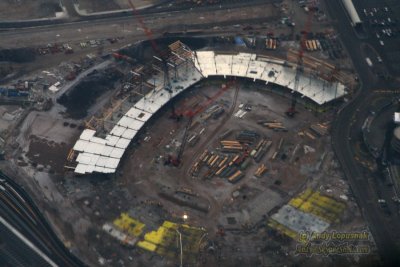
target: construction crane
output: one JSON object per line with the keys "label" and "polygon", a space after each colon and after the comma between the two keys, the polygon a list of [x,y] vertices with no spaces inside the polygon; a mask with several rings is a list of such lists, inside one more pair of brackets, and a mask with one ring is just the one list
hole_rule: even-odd
{"label": "construction crane", "polygon": [[164,165],[172,164],[173,166],[178,167],[181,163],[182,156],[187,142],[188,135],[188,131],[192,123],[194,117],[201,112],[223,94],[230,88],[231,88],[236,81],[233,80],[222,86],[214,95],[209,98],[197,108],[193,110],[185,110],[180,112],[175,110],[173,105],[173,112],[172,117],[178,120],[182,119],[184,116],[188,118],[187,124],[186,124],[181,144],[177,153],[176,157],[171,156],[173,155],[168,155]]}
{"label": "construction crane", "polygon": [[[152,57],[161,62],[162,66],[162,70],[164,73],[164,89],[168,91],[171,95],[172,91],[171,90],[171,85],[169,77],[168,64],[167,60],[166,59],[167,54],[166,51],[161,51],[158,46],[154,39],[153,33],[152,33],[151,29],[148,28],[144,22],[141,15],[134,5],[131,0],[127,0],[130,7],[135,18],[136,18],[144,32],[148,41],[149,41],[155,54],[157,54],[156,55]],[[125,59],[127,58],[122,58]]]}
{"label": "construction crane", "polygon": [[301,33],[300,44],[298,52],[297,64],[293,91],[292,92],[292,96],[291,105],[287,111],[284,113],[289,117],[293,117],[297,113],[296,108],[297,98],[297,94],[299,86],[300,77],[303,72],[304,68],[303,67],[303,57],[304,51],[306,48],[305,44],[307,37],[307,35],[310,31],[312,19],[314,13],[314,9],[310,7],[309,11],[304,29]]}
{"label": "construction crane", "polygon": [[131,0],[128,0],[128,3],[131,9],[133,14],[137,19],[146,36],[148,41],[150,41],[152,48],[157,55],[163,57],[163,55],[159,49],[154,39],[152,31],[147,27],[143,21],[142,17],[141,15],[133,4]]}
{"label": "construction crane", "polygon": [[171,156],[173,155],[168,155],[166,161],[165,160],[165,165],[171,164],[176,167],[179,167],[181,163],[182,156],[187,142],[188,132],[188,130],[192,124],[193,118],[193,116],[190,116],[185,127],[183,136],[181,144],[177,153],[176,157]]}

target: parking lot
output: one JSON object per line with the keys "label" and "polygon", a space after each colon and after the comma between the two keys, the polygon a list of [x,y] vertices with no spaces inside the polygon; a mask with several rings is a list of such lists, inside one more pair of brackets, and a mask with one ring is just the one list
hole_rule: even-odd
{"label": "parking lot", "polygon": [[400,46],[400,31],[399,16],[400,14],[398,1],[381,1],[371,0],[363,1],[357,0],[359,1],[354,1],[361,20],[364,21],[364,25],[368,32],[369,33],[371,42],[382,56],[382,57],[390,69],[395,73],[400,73],[400,65],[398,64],[400,57],[398,50]]}

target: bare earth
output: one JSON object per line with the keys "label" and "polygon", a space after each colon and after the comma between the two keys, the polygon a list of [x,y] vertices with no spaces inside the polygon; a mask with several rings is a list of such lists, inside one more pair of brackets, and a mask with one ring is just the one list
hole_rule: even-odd
{"label": "bare earth", "polygon": [[23,20],[43,18],[55,17],[55,12],[61,11],[59,5],[59,0],[34,0],[36,1],[28,0],[2,0],[0,3],[0,20]]}
{"label": "bare earth", "polygon": [[[85,10],[86,10],[87,13],[91,13],[107,11],[123,9],[129,9],[130,7],[128,0],[95,0],[97,1],[91,0],[80,0],[78,1],[79,5],[79,8]],[[157,0],[132,0],[132,4],[138,9],[153,5],[161,1]]]}

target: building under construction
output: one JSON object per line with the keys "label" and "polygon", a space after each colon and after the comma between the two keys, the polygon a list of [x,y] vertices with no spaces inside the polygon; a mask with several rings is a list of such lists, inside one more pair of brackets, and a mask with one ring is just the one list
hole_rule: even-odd
{"label": "building under construction", "polygon": [[[105,116],[101,119],[90,120],[74,146],[68,157],[70,162],[75,162],[73,167],[76,174],[103,173],[115,173],[120,161],[129,145],[147,121],[173,98],[208,76],[239,77],[248,78],[254,81],[276,84],[289,89],[293,93],[309,99],[319,105],[323,105],[346,94],[346,82],[334,67],[312,58],[305,58],[304,71],[296,78],[297,65],[289,61],[295,52],[289,53],[288,60],[284,60],[251,53],[229,52],[218,52],[211,50],[193,51],[179,40],[170,45],[168,50],[163,53],[163,58],[154,56],[152,61],[146,65],[134,66],[130,74],[130,80],[125,86],[127,93],[123,100],[129,99],[134,95],[141,95],[140,99],[132,104],[128,110],[124,111],[120,109],[121,117],[109,127],[104,127],[104,121],[111,116],[118,108],[120,103],[111,108]],[[129,61],[129,57],[116,54],[116,57]],[[295,81],[298,77],[298,87],[295,86]]]}

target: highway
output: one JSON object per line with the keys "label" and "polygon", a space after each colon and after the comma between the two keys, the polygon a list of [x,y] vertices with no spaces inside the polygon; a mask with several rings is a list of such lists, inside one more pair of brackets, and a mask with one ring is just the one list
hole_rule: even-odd
{"label": "highway", "polygon": [[16,184],[9,178],[0,172],[0,228],[1,238],[0,243],[5,242],[0,247],[0,255],[2,259],[13,266],[61,266],[72,267],[85,266],[81,261],[71,254],[61,242],[52,230],[47,222],[27,194]]}
{"label": "highway", "polygon": [[[60,24],[50,24],[39,26],[24,27],[6,28],[0,28],[0,35],[2,48],[10,48],[38,46],[43,46],[50,42],[69,43],[87,41],[91,39],[110,38],[114,38],[123,37],[133,43],[138,40],[146,38],[145,34],[135,17],[129,16],[123,17],[113,17],[100,19],[79,21],[71,21]],[[196,8],[189,10],[184,9],[178,11],[153,13],[141,16],[144,23],[152,31],[155,38],[162,36],[164,32],[177,32],[193,29],[203,29],[208,32],[212,32],[219,31],[212,27],[221,26],[250,23],[261,25],[261,22],[273,21],[277,16],[270,7],[270,4],[261,3],[256,5],[243,7],[237,6],[227,9],[212,8],[208,7]],[[250,19],[248,14],[252,14]]]}
{"label": "highway", "polygon": [[361,83],[361,87],[353,99],[349,101],[343,109],[341,109],[332,126],[333,130],[332,137],[332,144],[337,157],[350,184],[352,192],[359,206],[373,236],[382,259],[385,266],[400,266],[400,251],[397,243],[398,239],[399,221],[389,219],[384,216],[377,201],[377,195],[374,184],[370,182],[371,178],[371,174],[361,167],[355,159],[355,150],[354,145],[356,140],[360,137],[362,121],[364,121],[367,110],[365,110],[367,99],[371,99],[375,96],[374,91],[382,88],[389,89],[394,89],[399,88],[399,84],[378,79],[367,64],[361,48],[364,42],[368,42],[372,40],[358,40],[344,10],[339,1],[325,1],[332,16],[337,18],[335,27],[336,27],[345,46],[349,52],[359,77]]}
{"label": "highway", "polygon": [[[100,21],[132,20],[132,18],[138,16],[126,11],[120,12],[114,12],[96,15],[82,16],[77,13],[72,5],[75,0],[62,0],[63,4],[68,12],[69,17],[61,19],[51,19],[23,21],[0,21],[0,29],[28,28],[39,27],[57,27],[57,25],[70,24],[78,25],[84,23]],[[276,2],[276,0],[250,0],[246,1],[236,0],[223,3],[220,6],[216,5],[212,5],[198,6],[194,5],[190,7],[186,5],[175,5],[164,7],[160,5],[137,11],[138,15],[144,18],[167,15],[172,16],[181,12],[193,12],[200,13],[218,9],[223,10],[243,8],[251,6],[263,5]],[[168,0],[163,2],[169,2]]]}

